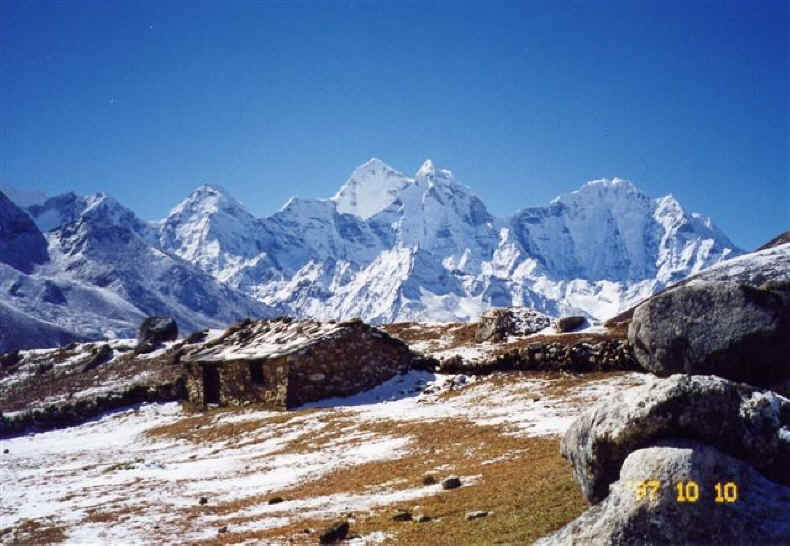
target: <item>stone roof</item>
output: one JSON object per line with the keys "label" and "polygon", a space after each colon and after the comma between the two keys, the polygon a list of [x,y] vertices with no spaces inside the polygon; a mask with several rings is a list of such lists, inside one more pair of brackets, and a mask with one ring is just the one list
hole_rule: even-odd
{"label": "stone roof", "polygon": [[181,362],[208,363],[238,360],[252,360],[273,359],[295,353],[317,343],[330,340],[341,336],[353,328],[371,328],[360,321],[354,320],[339,323],[329,322],[322,323],[310,320],[295,320],[287,318],[256,321],[245,321],[228,329],[225,335],[215,341],[197,346],[194,352],[186,351],[181,358]]}

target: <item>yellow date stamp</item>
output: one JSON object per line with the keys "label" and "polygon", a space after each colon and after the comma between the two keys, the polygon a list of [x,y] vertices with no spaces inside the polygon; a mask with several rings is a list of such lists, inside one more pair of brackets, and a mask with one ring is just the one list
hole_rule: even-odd
{"label": "yellow date stamp", "polygon": [[[677,503],[696,503],[703,497],[703,489],[699,483],[693,480],[683,480],[675,483],[672,487],[673,497]],[[646,480],[629,482],[629,487],[633,489],[637,500],[657,500],[661,494],[663,486],[662,481],[650,479]],[[736,483],[732,481],[726,482],[716,482],[712,488],[714,503],[736,503],[739,495],[739,489]]]}

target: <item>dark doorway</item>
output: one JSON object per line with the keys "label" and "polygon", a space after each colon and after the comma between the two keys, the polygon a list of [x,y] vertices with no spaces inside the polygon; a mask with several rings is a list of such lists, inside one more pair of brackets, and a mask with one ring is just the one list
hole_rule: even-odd
{"label": "dark doorway", "polygon": [[265,383],[263,368],[263,363],[260,361],[249,361],[249,368],[251,380],[253,384],[261,385]]}
{"label": "dark doorway", "polygon": [[204,400],[204,404],[208,404],[213,403],[218,404],[220,401],[220,389],[219,372],[216,365],[203,365],[203,380]]}

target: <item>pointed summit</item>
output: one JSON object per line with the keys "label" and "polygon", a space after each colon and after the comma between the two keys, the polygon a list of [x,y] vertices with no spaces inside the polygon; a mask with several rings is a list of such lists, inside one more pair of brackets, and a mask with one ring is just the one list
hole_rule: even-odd
{"label": "pointed summit", "polygon": [[435,177],[436,173],[436,169],[434,164],[431,159],[426,159],[422,165],[419,169],[416,174],[416,178],[431,178]]}
{"label": "pointed summit", "polygon": [[175,206],[169,213],[167,218],[209,214],[215,214],[219,212],[224,212],[232,216],[251,216],[244,206],[231,196],[229,192],[223,187],[219,185],[210,184],[204,184],[199,186],[191,192],[189,196]]}
{"label": "pointed summit", "polygon": [[376,158],[372,158],[355,169],[348,180],[331,199],[336,205],[338,212],[352,214],[367,219],[386,208],[397,198],[398,192],[410,184],[412,180]]}

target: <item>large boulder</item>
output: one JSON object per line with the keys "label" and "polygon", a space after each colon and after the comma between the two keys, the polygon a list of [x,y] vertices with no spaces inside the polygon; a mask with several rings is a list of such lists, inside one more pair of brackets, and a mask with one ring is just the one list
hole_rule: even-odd
{"label": "large boulder", "polygon": [[[687,441],[667,440],[660,445],[634,451],[625,460],[619,472],[619,479],[612,484],[608,497],[602,502],[593,506],[576,519],[552,535],[535,542],[541,546],[580,544],[636,545],[651,544],[725,544],[730,545],[773,544],[790,544],[790,488],[770,481],[748,464],[709,446]],[[694,503],[685,495],[690,479],[697,483],[698,497]],[[682,483],[685,502],[678,502],[677,483]],[[659,482],[655,493],[651,486],[643,487],[647,481]],[[718,485],[721,502],[716,502]]]}
{"label": "large boulder", "polygon": [[697,282],[666,291],[648,300],[636,308],[628,330],[628,337],[637,360],[643,368],[660,376],[666,376],[674,373],[709,374],[766,387],[790,378],[790,292],[785,284],[776,283],[760,288],[742,284],[704,281]]}
{"label": "large boulder", "polygon": [[763,392],[749,386],[713,376],[674,375],[666,379],[654,379],[643,386],[631,389],[596,405],[578,418],[569,428],[561,443],[561,452],[572,464],[574,477],[580,483],[583,494],[591,503],[600,502],[608,493],[610,484],[616,480],[623,461],[633,451],[651,445],[664,438],[673,437],[689,439],[712,445],[751,464],[769,478],[785,485],[790,484],[790,400],[771,391]]}
{"label": "large boulder", "polygon": [[555,327],[556,331],[561,333],[570,332],[575,330],[587,324],[586,318],[582,316],[567,316],[561,318],[557,320]]}
{"label": "large boulder", "polygon": [[145,319],[141,324],[138,335],[138,345],[136,351],[139,353],[148,352],[154,349],[158,345],[166,341],[171,341],[177,339],[178,335],[178,328],[174,319],[170,317],[152,316]]}
{"label": "large boulder", "polygon": [[478,343],[485,341],[501,341],[511,335],[516,336],[525,336],[539,331],[549,326],[552,322],[549,317],[530,308],[524,307],[515,307],[511,308],[494,308],[487,311],[482,314],[477,325],[475,339]]}

